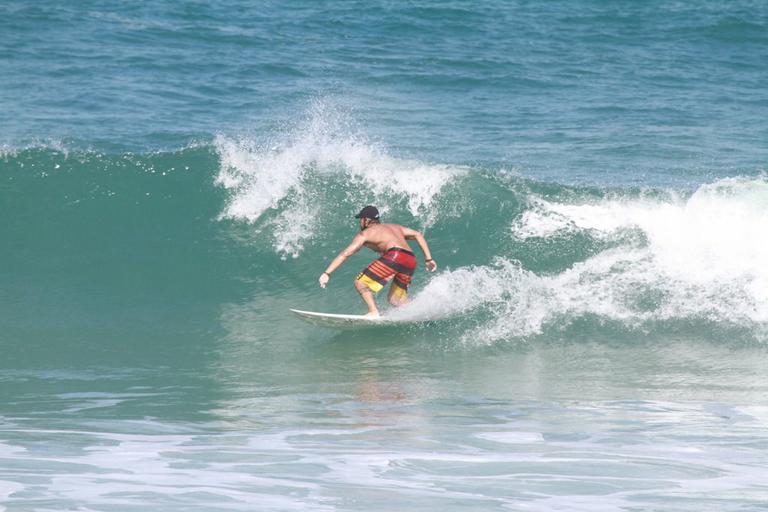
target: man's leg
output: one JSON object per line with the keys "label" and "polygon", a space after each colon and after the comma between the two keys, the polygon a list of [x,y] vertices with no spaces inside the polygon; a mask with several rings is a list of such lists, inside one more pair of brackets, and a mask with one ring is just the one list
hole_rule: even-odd
{"label": "man's leg", "polygon": [[378,310],[376,306],[373,293],[367,284],[356,278],[355,283],[355,287],[358,292],[366,305],[368,309],[367,315],[372,316],[379,316]]}
{"label": "man's leg", "polygon": [[407,289],[402,289],[397,283],[394,279],[390,286],[388,294],[388,300],[390,304],[396,307],[403,305],[409,302],[407,295]]}

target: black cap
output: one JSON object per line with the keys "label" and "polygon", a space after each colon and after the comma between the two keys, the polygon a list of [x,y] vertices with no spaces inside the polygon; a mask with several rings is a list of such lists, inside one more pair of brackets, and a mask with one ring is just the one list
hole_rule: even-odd
{"label": "black cap", "polygon": [[379,220],[379,212],[377,208],[370,205],[365,207],[354,217],[359,219],[364,218],[376,220]]}

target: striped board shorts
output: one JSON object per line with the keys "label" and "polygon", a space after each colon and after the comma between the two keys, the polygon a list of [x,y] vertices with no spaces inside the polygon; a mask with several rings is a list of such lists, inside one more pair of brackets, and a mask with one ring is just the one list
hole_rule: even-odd
{"label": "striped board shorts", "polygon": [[379,292],[390,280],[394,279],[393,284],[393,294],[403,298],[407,297],[407,288],[411,281],[416,265],[416,258],[413,252],[405,249],[395,247],[390,249],[379,258],[373,262],[357,276],[357,280],[367,285],[369,289],[375,293]]}

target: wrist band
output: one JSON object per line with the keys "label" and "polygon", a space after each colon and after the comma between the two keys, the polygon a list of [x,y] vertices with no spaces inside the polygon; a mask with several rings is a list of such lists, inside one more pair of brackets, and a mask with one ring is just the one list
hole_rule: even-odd
{"label": "wrist band", "polygon": [[427,259],[426,258],[425,263],[427,262],[434,261],[434,260],[430,258],[431,259]]}
{"label": "wrist band", "polygon": [[324,272],[321,273],[324,274],[328,276],[329,278],[330,276],[330,274],[329,273],[324,271]]}

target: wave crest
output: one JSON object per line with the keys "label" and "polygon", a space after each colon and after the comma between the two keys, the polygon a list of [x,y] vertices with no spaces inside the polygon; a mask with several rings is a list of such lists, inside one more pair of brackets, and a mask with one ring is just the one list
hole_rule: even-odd
{"label": "wave crest", "polygon": [[[768,220],[768,179],[737,177],[701,186],[688,199],[672,194],[654,199],[631,197],[605,198],[601,200],[559,202],[534,196],[530,207],[512,225],[512,236],[518,243],[531,245],[538,240],[557,237],[563,243],[562,231],[583,232],[595,239],[616,241],[615,245],[571,265],[563,271],[537,273],[524,269],[519,262],[500,255],[489,265],[466,267],[443,273],[430,281],[403,314],[426,319],[454,315],[474,315],[480,319],[465,335],[465,341],[506,339],[537,335],[549,328],[563,329],[579,319],[592,318],[599,323],[614,322],[626,329],[647,329],[658,323],[683,322],[747,328],[761,340],[768,334],[768,246],[763,237]],[[626,237],[626,230],[639,231],[641,236]]]}
{"label": "wave crest", "polygon": [[466,173],[466,169],[458,166],[434,165],[418,161],[394,158],[382,148],[357,131],[350,129],[351,124],[341,113],[319,101],[311,108],[307,121],[278,141],[266,144],[246,138],[232,138],[220,135],[213,141],[221,162],[216,183],[231,192],[220,218],[258,223],[269,217],[275,232],[274,249],[297,257],[303,248],[304,241],[315,234],[317,223],[311,220],[320,210],[335,207],[345,217],[365,203],[382,203],[382,215],[387,215],[387,205],[392,198],[403,202],[408,211],[425,226],[431,225],[437,218],[433,204],[445,186]]}

